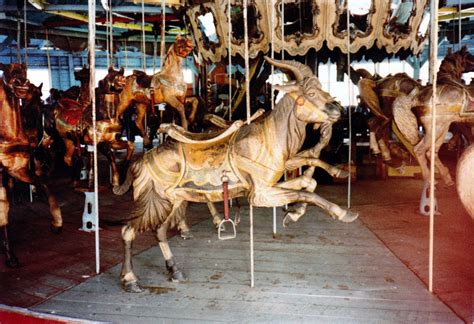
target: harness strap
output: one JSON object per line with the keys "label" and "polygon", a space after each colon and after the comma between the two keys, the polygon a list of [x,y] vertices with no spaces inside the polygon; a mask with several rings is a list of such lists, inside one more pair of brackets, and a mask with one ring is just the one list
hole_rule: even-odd
{"label": "harness strap", "polygon": [[223,171],[223,174],[221,178],[223,187],[223,194],[224,212],[224,216],[225,220],[229,220],[229,200],[228,185],[229,179],[227,175],[228,171]]}

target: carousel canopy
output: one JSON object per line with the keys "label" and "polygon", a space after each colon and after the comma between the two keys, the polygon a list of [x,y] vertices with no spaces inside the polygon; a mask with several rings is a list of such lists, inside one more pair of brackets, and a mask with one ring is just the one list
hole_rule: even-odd
{"label": "carousel canopy", "polygon": [[[427,37],[429,17],[429,0],[423,0],[282,0],[249,0],[248,14],[250,49],[250,57],[254,58],[260,53],[267,53],[271,47],[271,31],[274,31],[274,50],[280,53],[283,49],[291,56],[307,54],[310,49],[318,52],[318,58],[327,53],[351,53],[356,60],[362,55],[373,56],[374,51],[382,56],[419,54]],[[46,30],[53,46],[70,52],[78,52],[85,49],[87,43],[88,25],[88,7],[84,0],[30,0],[24,1],[0,0],[0,34],[6,36],[0,44],[0,49],[16,43],[17,39],[24,45],[24,19],[26,18],[28,47],[31,39],[45,39]],[[228,0],[166,0],[166,39],[168,43],[174,42],[176,34],[186,33],[188,25],[195,38],[198,51],[206,61],[217,62],[228,55]],[[142,26],[142,0],[97,0],[96,21],[98,47],[105,46],[106,39],[112,30],[115,49],[127,42],[128,46],[135,46],[140,50],[144,28],[148,54],[154,53],[152,43],[160,40],[162,15],[161,0],[143,0],[144,22]],[[457,37],[456,27],[462,18],[462,34],[472,34],[473,24],[470,17],[474,14],[474,0],[463,0],[460,8],[458,0],[440,1],[439,19],[444,25],[445,34],[453,43]],[[243,56],[243,3],[239,0],[231,0],[231,54]],[[113,28],[108,28],[111,14],[113,19]],[[347,12],[349,12],[349,26],[347,26]],[[276,18],[272,24],[272,11]]]}

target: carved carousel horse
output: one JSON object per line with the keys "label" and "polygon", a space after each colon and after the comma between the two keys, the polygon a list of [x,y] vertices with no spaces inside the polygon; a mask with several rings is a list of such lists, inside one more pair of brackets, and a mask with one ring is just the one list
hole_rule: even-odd
{"label": "carved carousel horse", "polygon": [[[396,98],[401,95],[407,95],[415,88],[419,89],[422,85],[404,73],[399,73],[382,78],[374,76],[362,69],[355,71],[351,68],[351,78],[356,81],[360,75],[360,79],[357,83],[360,91],[360,106],[367,107],[374,116],[368,122],[369,129],[371,133],[370,138],[370,147],[376,155],[381,153],[384,162],[392,166],[400,166],[394,164],[392,159],[393,153],[389,144],[389,141],[392,130],[393,120],[393,103]],[[411,147],[406,148],[411,151]]]}
{"label": "carved carousel horse", "polygon": [[[422,175],[426,185],[429,181],[430,175],[427,157],[429,157],[431,146],[431,139],[433,132],[435,137],[435,164],[446,186],[454,184],[448,169],[440,160],[438,154],[439,149],[443,142],[452,122],[474,123],[474,100],[473,95],[463,83],[461,78],[463,73],[474,71],[474,57],[464,48],[454,53],[449,52],[442,62],[438,72],[437,93],[436,124],[435,129],[430,128],[433,116],[432,105],[433,88],[429,85],[413,91],[408,96],[400,96],[395,100],[393,113],[397,125],[403,135],[414,147],[415,156],[422,169]],[[418,119],[424,127],[425,133],[421,139],[418,132]]]}
{"label": "carved carousel horse", "polygon": [[154,109],[154,104],[165,103],[176,109],[179,113],[182,127],[187,129],[188,125],[188,121],[185,115],[185,109],[184,105],[187,100],[192,101],[193,108],[189,116],[189,122],[193,122],[198,106],[198,101],[194,98],[186,98],[187,85],[184,81],[182,71],[182,61],[193,49],[192,41],[186,37],[177,36],[175,43],[169,49],[161,71],[150,77],[143,72],[137,71],[131,76],[127,77],[125,88],[120,95],[120,100],[115,118],[116,123],[125,111],[134,102],[138,113],[137,114],[136,124],[144,140],[144,145],[150,145],[150,139],[145,131],[144,122],[147,106],[152,105],[152,112]]}
{"label": "carved carousel horse", "polygon": [[3,185],[5,179],[8,175],[21,181],[32,184],[45,193],[47,197],[53,219],[51,228],[54,232],[59,233],[62,227],[62,219],[60,209],[55,198],[49,191],[47,185],[43,182],[29,169],[30,155],[31,150],[30,143],[22,125],[20,111],[20,100],[26,97],[29,90],[29,82],[26,76],[26,65],[14,64],[7,65],[0,64],[0,68],[4,73],[3,79],[0,83],[0,164],[2,180],[0,184],[0,227],[3,227],[4,238],[3,239],[3,244],[5,251],[7,266],[13,267],[18,266],[18,262],[9,244],[7,231],[9,204],[7,197],[6,189]]}
{"label": "carved carousel horse", "polygon": [[168,228],[176,226],[185,215],[187,202],[216,202],[224,200],[223,185],[223,174],[228,178],[228,198],[245,196],[253,206],[262,207],[280,206],[294,202],[304,204],[285,217],[285,221],[297,221],[305,212],[305,203],[320,206],[334,218],[343,222],[353,222],[359,215],[326,200],[314,193],[316,183],[312,176],[306,174],[285,182],[277,183],[286,169],[307,165],[314,169],[317,165],[337,174],[339,170],[322,162],[312,149],[297,154],[303,144],[307,123],[321,125],[322,133],[328,133],[325,124],[330,125],[340,117],[341,106],[327,93],[322,90],[319,81],[314,75],[311,68],[297,62],[266,60],[277,67],[292,72],[297,81],[277,88],[287,93],[277,104],[274,110],[260,120],[247,125],[239,120],[226,129],[214,134],[202,134],[190,133],[173,124],[162,125],[160,129],[176,140],[149,151],[129,168],[125,182],[113,191],[117,194],[124,194],[133,183],[136,207],[132,213],[130,222],[122,230],[125,254],[121,275],[122,287],[129,292],[142,292],[132,268],[131,248],[136,232],[151,230],[157,231],[157,237],[166,262],[166,266],[174,281],[186,280],[175,262],[167,241],[166,234]]}
{"label": "carved carousel horse", "polygon": [[[92,112],[90,101],[86,101],[89,96],[84,93],[80,97],[82,101],[77,101],[66,98],[63,98],[58,101],[58,105],[54,108],[54,123],[55,129],[64,142],[66,147],[66,152],[64,158],[65,163],[69,166],[73,166],[73,158],[76,154],[80,155],[80,144],[90,145],[93,143]],[[112,169],[112,184],[118,184],[120,177],[113,149],[127,149],[127,154],[125,160],[125,166],[130,161],[134,148],[133,143],[129,141],[125,141],[121,139],[121,127],[111,118],[105,119],[97,120],[97,137],[98,149],[107,157]],[[123,70],[118,71],[109,68],[109,74],[99,84],[107,88],[98,90],[99,98],[97,108],[101,113],[97,115],[107,116],[113,112],[113,104],[117,102],[118,90],[116,87],[122,82],[115,82],[115,78],[123,79]],[[75,172],[74,176],[77,177],[79,173]]]}

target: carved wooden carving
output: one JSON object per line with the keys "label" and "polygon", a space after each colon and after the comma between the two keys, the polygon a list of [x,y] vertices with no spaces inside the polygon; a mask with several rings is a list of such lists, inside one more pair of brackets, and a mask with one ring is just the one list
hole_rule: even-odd
{"label": "carved wooden carving", "polygon": [[[291,55],[305,55],[311,47],[317,51],[321,49],[325,41],[330,51],[338,48],[344,53],[350,52],[355,53],[365,48],[369,49],[374,46],[385,49],[387,53],[395,53],[401,50],[410,50],[415,54],[420,52],[427,37],[418,35],[418,31],[429,0],[412,0],[412,6],[404,2],[406,23],[393,25],[393,17],[399,13],[391,5],[392,1],[382,0],[373,0],[366,16],[352,14],[350,18],[350,44],[348,49],[346,14],[347,0],[330,0],[322,1],[300,0],[277,0],[273,1],[259,0],[252,0],[249,4],[249,54],[252,59],[260,52],[267,53],[271,45],[271,32],[274,31],[274,50],[281,53],[282,48]],[[227,54],[228,34],[228,27],[227,16],[228,4],[227,0],[215,0],[199,6],[193,7],[188,11],[198,44],[198,48],[204,58],[214,62],[219,61]],[[216,19],[216,28],[219,38],[219,43],[210,48],[203,44],[204,39],[196,17],[206,12],[202,10],[212,11]],[[231,53],[243,56],[244,52],[242,34],[239,29],[232,37]],[[281,13],[282,1],[284,1],[285,13],[285,30],[284,41],[282,46]],[[237,8],[241,7],[239,0],[232,0],[234,20],[239,13]],[[272,10],[275,10],[275,25],[271,21]],[[233,28],[244,28],[236,26],[233,22]]]}
{"label": "carved wooden carving", "polygon": [[[214,3],[209,2],[190,8],[187,12],[188,17],[189,17],[198,48],[198,51],[202,56],[204,60],[209,60],[215,62],[219,61],[227,54],[226,36],[225,38],[222,28],[222,18],[220,18],[220,8]],[[207,13],[211,13],[214,18],[214,23],[218,40],[216,43],[209,41],[207,37],[203,32],[200,25],[199,18]]]}
{"label": "carved wooden carving", "polygon": [[[270,19],[270,15],[266,13],[266,6],[264,1],[249,1],[248,10],[249,46],[249,58],[255,58],[259,52],[268,52],[270,40],[268,19]],[[231,41],[232,45],[232,55],[238,54],[244,57],[243,21],[243,17],[241,13],[243,9],[240,1],[231,1],[232,10],[231,14],[232,26],[232,37]],[[222,29],[226,46],[227,48],[229,31],[228,26],[228,0],[216,0],[219,8],[219,18],[220,28]]]}

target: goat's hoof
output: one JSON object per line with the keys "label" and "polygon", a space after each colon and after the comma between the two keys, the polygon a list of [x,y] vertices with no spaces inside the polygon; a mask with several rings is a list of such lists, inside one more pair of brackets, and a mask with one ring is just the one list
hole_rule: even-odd
{"label": "goat's hoof", "polygon": [[179,270],[175,271],[174,271],[171,276],[171,281],[174,282],[178,283],[179,282],[183,282],[187,281],[187,279],[183,272],[182,272]]}
{"label": "goat's hoof", "polygon": [[185,240],[189,239],[193,239],[194,238],[193,234],[189,231],[182,231],[180,234],[181,238],[183,238]]}
{"label": "goat's hoof", "polygon": [[122,282],[122,288],[125,292],[130,293],[142,293],[144,290],[138,283],[137,281],[133,281],[131,282]]}
{"label": "goat's hoof", "polygon": [[62,226],[59,226],[51,225],[50,229],[53,234],[58,234],[62,233]]}
{"label": "goat's hoof", "polygon": [[283,221],[283,227],[285,228],[289,226],[290,224],[295,222],[289,215],[289,213],[287,213],[284,218]]}
{"label": "goat's hoof", "polygon": [[349,223],[354,221],[358,218],[359,214],[355,212],[353,212],[349,210],[347,210],[345,215],[342,217],[338,219],[338,220],[342,222]]}

